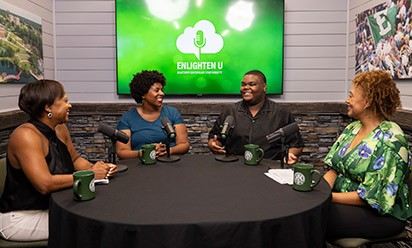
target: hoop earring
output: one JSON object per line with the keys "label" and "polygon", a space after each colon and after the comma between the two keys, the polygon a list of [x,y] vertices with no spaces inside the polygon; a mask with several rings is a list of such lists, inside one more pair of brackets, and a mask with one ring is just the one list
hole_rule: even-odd
{"label": "hoop earring", "polygon": [[53,116],[53,115],[50,111],[47,115],[47,116],[50,120]]}

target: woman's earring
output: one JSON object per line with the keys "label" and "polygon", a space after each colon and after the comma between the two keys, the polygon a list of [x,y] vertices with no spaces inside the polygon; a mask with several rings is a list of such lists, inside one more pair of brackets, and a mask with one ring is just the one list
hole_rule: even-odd
{"label": "woman's earring", "polygon": [[54,115],[50,112],[48,112],[47,116],[50,120],[53,116]]}

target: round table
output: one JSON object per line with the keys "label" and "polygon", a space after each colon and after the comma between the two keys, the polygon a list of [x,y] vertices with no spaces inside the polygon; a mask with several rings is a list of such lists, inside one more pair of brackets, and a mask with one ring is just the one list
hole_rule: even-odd
{"label": "round table", "polygon": [[114,176],[108,185],[96,185],[96,198],[90,201],[80,202],[73,200],[72,188],[52,193],[50,205],[49,247],[217,247],[322,247],[325,233],[327,212],[331,198],[330,188],[324,179],[312,192],[300,192],[293,190],[291,185],[282,185],[264,175],[270,167],[274,167],[275,161],[265,160],[256,166],[243,165],[243,157],[236,162],[227,163],[216,161],[213,156],[199,155],[184,155],[179,162],[171,163],[158,162],[154,165],[142,165],[138,159],[121,161],[128,166],[128,170]]}

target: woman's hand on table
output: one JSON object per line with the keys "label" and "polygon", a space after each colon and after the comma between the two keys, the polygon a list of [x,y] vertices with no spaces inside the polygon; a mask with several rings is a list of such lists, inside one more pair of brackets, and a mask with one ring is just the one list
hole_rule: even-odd
{"label": "woman's hand on table", "polygon": [[95,179],[103,179],[113,175],[117,172],[117,166],[113,164],[104,163],[103,161],[97,161],[91,168],[91,169],[95,174]]}
{"label": "woman's hand on table", "polygon": [[166,155],[166,145],[160,142],[161,143],[154,143],[154,144],[156,147],[156,155],[157,157],[161,156]]}

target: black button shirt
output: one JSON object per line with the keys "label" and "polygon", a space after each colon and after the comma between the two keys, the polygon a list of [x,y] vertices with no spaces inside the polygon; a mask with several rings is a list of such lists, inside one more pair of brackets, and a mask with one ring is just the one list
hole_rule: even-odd
{"label": "black button shirt", "polygon": [[[296,121],[289,111],[282,109],[274,102],[266,98],[264,104],[257,114],[253,118],[247,107],[243,100],[235,103],[232,107],[224,110],[214,124],[209,134],[209,138],[213,138],[215,134],[219,137],[220,130],[227,116],[231,115],[234,119],[234,128],[233,128],[229,138],[223,141],[228,153],[232,155],[244,155],[244,150],[243,146],[246,144],[258,144],[265,152],[265,158],[276,159],[281,159],[281,142],[278,141],[271,144],[267,141],[266,136],[291,123]],[[298,132],[286,138],[286,143],[289,148],[303,147],[303,142],[300,133]]]}

